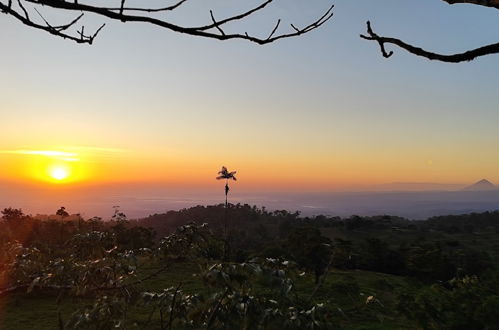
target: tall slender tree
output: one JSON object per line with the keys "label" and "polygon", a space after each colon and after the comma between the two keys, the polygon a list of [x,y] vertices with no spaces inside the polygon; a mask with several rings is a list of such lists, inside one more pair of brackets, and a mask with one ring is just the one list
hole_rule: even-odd
{"label": "tall slender tree", "polygon": [[232,180],[237,181],[236,177],[234,176],[236,173],[236,171],[229,172],[227,168],[224,166],[223,165],[221,171],[218,172],[219,176],[215,179],[220,180],[226,179],[225,192],[225,208],[227,208],[228,204],[227,196],[230,189],[228,183],[229,180]]}
{"label": "tall slender tree", "polygon": [[225,189],[225,197],[224,220],[224,239],[225,243],[224,250],[224,258],[227,258],[229,249],[228,228],[227,218],[228,200],[228,193],[230,189],[228,184],[229,180],[232,180],[237,181],[236,176],[235,178],[236,171],[229,172],[228,169],[224,166],[222,166],[222,168],[218,173],[217,180],[226,180]]}

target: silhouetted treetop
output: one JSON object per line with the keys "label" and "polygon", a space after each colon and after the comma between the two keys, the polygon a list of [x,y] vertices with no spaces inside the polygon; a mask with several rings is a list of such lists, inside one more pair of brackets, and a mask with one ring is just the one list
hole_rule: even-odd
{"label": "silhouetted treetop", "polygon": [[236,181],[237,180],[235,176],[235,174],[238,172],[234,171],[229,172],[227,168],[224,166],[222,166],[222,169],[218,172],[219,176],[215,179],[219,180],[224,179],[228,180],[231,179]]}
{"label": "silhouetted treetop", "polygon": [[21,209],[17,209],[9,207],[10,208],[5,208],[1,211],[2,217],[2,219],[7,220],[18,220],[24,217],[24,214]]}
{"label": "silhouetted treetop", "polygon": [[62,218],[68,217],[69,215],[69,213],[67,212],[65,207],[63,206],[62,206],[56,211],[56,215],[60,216]]}

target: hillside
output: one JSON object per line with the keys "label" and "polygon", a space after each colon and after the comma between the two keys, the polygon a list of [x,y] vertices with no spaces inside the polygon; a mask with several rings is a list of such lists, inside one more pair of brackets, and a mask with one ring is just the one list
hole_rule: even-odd
{"label": "hillside", "polygon": [[10,210],[0,223],[4,274],[0,302],[5,315],[0,321],[2,329],[51,329],[63,324],[65,329],[88,329],[134,328],[148,329],[237,328],[280,329],[284,323],[287,329],[302,329],[311,326],[321,329],[443,329],[485,329],[499,323],[499,300],[497,295],[499,255],[499,212],[436,217],[421,222],[388,216],[339,218],[326,216],[304,217],[284,210],[272,212],[249,205],[231,205],[226,211],[222,205],[203,206],[153,215],[142,220],[130,221],[120,212],[109,223],[94,219],[77,222],[40,221]]}

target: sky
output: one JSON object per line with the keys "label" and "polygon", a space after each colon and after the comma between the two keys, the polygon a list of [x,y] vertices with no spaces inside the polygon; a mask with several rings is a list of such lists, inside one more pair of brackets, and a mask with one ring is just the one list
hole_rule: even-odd
{"label": "sky", "polygon": [[[470,63],[450,64],[429,61],[394,48],[395,54],[388,60],[382,57],[376,44],[358,38],[369,19],[379,34],[398,37],[430,50],[451,53],[497,41],[499,28],[496,10],[469,5],[450,5],[438,0],[336,0],[333,19],[320,28],[306,35],[262,46],[243,41],[218,41],[182,35],[143,24],[124,24],[90,16],[86,18],[88,28],[107,23],[93,45],[79,45],[24,26],[5,15],[0,15],[0,29],[2,73],[0,77],[0,182],[11,185],[44,187],[112,185],[127,184],[136,187],[158,186],[196,191],[221,188],[215,177],[222,164],[237,172],[236,189],[251,191],[333,191],[358,189],[393,182],[428,182],[446,184],[466,184],[484,178],[499,183],[498,121],[499,56],[482,57]],[[230,26],[231,30],[266,35],[274,26],[276,18],[283,18],[282,32],[292,23],[303,25],[321,15],[331,2],[323,0],[305,1],[276,1],[268,11],[245,24]],[[192,0],[173,19],[179,22],[210,22],[207,3]],[[245,1],[212,1],[218,17],[249,4]],[[43,8],[43,13],[57,20],[73,17]]]}

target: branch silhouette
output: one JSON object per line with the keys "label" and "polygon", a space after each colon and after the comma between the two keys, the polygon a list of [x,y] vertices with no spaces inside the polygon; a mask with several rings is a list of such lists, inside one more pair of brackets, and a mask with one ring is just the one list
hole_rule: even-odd
{"label": "branch silhouette", "polygon": [[[290,24],[285,32],[281,18],[277,19],[275,23],[264,36],[256,36],[244,31],[232,32],[227,31],[228,23],[243,22],[256,13],[263,11],[277,0],[264,0],[254,7],[225,18],[217,18],[213,10],[209,10],[206,15],[210,22],[203,25],[184,26],[174,23],[171,19],[159,18],[153,14],[164,13],[172,13],[189,1],[187,0],[177,0],[171,4],[160,7],[154,7],[126,6],[126,0],[116,0],[117,6],[98,6],[94,2],[78,0],[0,0],[0,11],[11,16],[23,24],[36,29],[42,30],[56,36],[82,44],[91,44],[105,26],[105,22],[91,33],[85,33],[85,26],[77,27],[86,13],[104,17],[110,21],[137,22],[153,25],[177,33],[219,40],[228,40],[239,39],[262,45],[271,43],[281,39],[296,37],[312,31],[320,27],[332,18],[334,5],[329,6],[316,20],[301,28],[294,24]],[[453,63],[459,63],[473,60],[479,57],[499,53],[499,42],[486,45],[455,54],[443,54],[426,50],[406,42],[401,39],[379,35],[373,31],[369,22],[367,22],[367,33],[360,36],[364,39],[377,42],[384,57],[388,58],[393,55],[393,51],[386,51],[386,44],[394,45],[412,54],[432,60]],[[62,25],[53,24],[39,12],[38,7],[44,7],[60,11],[76,11],[79,15]],[[439,0],[451,5],[466,4],[499,9],[499,0]],[[39,19],[34,19],[29,15],[34,10],[38,15]]]}
{"label": "branch silhouette", "polygon": [[[12,0],[0,1],[0,11],[15,18],[23,24],[33,28],[43,30],[51,34],[80,43],[92,44],[95,38],[106,24],[102,24],[93,34],[84,35],[84,25],[78,31],[71,33],[65,32],[81,20],[85,13],[89,13],[104,17],[108,19],[124,22],[140,22],[149,24],[175,32],[189,35],[221,40],[240,39],[256,43],[261,45],[271,43],[280,39],[295,37],[317,29],[332,18],[334,5],[332,5],[317,19],[303,28],[298,29],[293,24],[289,32],[276,33],[279,27],[280,19],[267,37],[253,36],[246,32],[228,33],[223,29],[229,22],[242,21],[255,13],[263,10],[275,0],[267,0],[253,8],[235,15],[218,20],[215,20],[214,12],[210,9],[211,24],[196,26],[182,26],[165,19],[161,19],[146,14],[166,12],[172,12],[188,1],[181,0],[172,5],[159,8],[135,7],[125,7],[125,0],[120,0],[120,7],[102,7],[75,0],[17,0],[17,5],[13,5]],[[29,11],[25,5],[27,3],[31,4],[38,13],[37,7],[46,7],[59,10],[75,11],[82,13],[67,24],[56,26],[50,23],[39,13],[42,22],[37,22],[29,16]]]}
{"label": "branch silhouette", "polygon": [[470,4],[484,6],[499,9],[499,0],[442,0],[450,4]]}
{"label": "branch silhouette", "polygon": [[381,53],[386,58],[393,56],[393,51],[387,51],[384,44],[393,44],[407,51],[412,54],[434,60],[451,63],[456,63],[474,60],[476,58],[482,56],[499,53],[499,43],[490,44],[485,46],[459,53],[447,55],[431,52],[407,43],[399,39],[395,38],[380,36],[374,32],[369,21],[367,23],[367,35],[360,34],[360,37],[364,39],[377,42],[380,48]]}
{"label": "branch silhouette", "polygon": [[[414,55],[423,57],[428,59],[451,63],[458,63],[467,61],[471,61],[478,57],[499,53],[499,43],[495,43],[483,46],[478,48],[465,51],[460,53],[450,54],[442,54],[429,51],[423,49],[405,42],[400,39],[389,37],[380,36],[372,30],[369,20],[367,23],[367,35],[360,35],[361,38],[372,41],[376,41],[380,48],[381,53],[386,58],[393,56],[393,51],[386,52],[385,44],[392,44],[401,48]],[[450,5],[459,4],[469,4],[499,9],[499,0],[442,0]]]}

